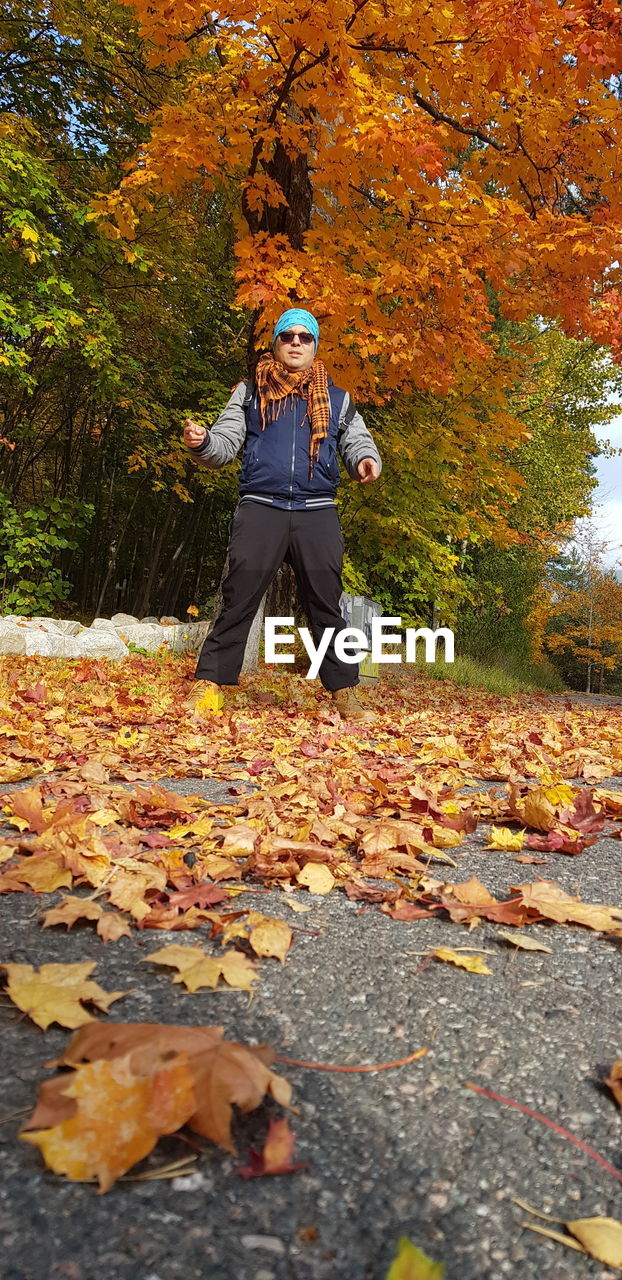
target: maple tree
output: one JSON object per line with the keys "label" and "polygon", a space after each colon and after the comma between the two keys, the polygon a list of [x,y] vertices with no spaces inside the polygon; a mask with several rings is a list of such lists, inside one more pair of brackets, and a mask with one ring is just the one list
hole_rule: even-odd
{"label": "maple tree", "polygon": [[603,692],[606,673],[618,679],[622,660],[622,587],[613,568],[607,566],[604,561],[605,543],[595,537],[589,525],[575,533],[575,546],[569,555],[560,554],[552,561],[547,579],[541,585],[533,606],[534,626],[539,652],[551,655],[574,685],[582,679],[587,693],[597,690]]}
{"label": "maple tree", "polygon": [[195,0],[172,9],[163,0],[135,1],[134,8],[154,66],[176,67],[180,92],[174,103],[163,103],[151,117],[151,133],[119,189],[101,201],[110,234],[132,240],[140,218],[161,191],[171,192],[199,176],[209,190],[230,182],[238,188],[237,302],[255,312],[263,339],[286,299],[313,299],[323,323],[323,343],[336,374],[368,401],[404,386],[448,392],[458,371],[490,362],[491,286],[505,315],[517,321],[535,314],[560,316],[567,332],[607,342],[617,356],[621,348],[618,249],[620,202],[617,165],[620,107],[615,88],[622,36],[615,11],[582,1],[569,8],[547,0],[522,5],[477,0],[448,6],[437,0],[422,9],[398,2],[384,5],[338,1],[286,14],[273,2],[258,11],[239,0],[208,10]]}

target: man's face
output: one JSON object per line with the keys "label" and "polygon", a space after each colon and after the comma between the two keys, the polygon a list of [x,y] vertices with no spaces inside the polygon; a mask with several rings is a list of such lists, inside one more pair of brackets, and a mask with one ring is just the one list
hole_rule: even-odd
{"label": "man's face", "polygon": [[[277,337],[274,347],[275,358],[291,371],[300,371],[308,369],[313,362],[315,354],[315,342],[303,325],[293,325]],[[311,338],[310,342],[303,342],[300,337],[301,333],[304,337]]]}

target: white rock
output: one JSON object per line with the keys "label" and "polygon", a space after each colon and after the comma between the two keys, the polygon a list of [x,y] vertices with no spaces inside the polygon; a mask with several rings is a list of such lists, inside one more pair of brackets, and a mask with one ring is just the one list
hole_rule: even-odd
{"label": "white rock", "polygon": [[212,1191],[214,1187],[213,1179],[207,1177],[200,1171],[196,1171],[185,1176],[180,1176],[172,1179],[171,1188],[173,1191],[186,1192],[193,1192],[199,1190],[208,1191]]}
{"label": "white rock", "polygon": [[129,656],[129,650],[118,635],[103,630],[94,630],[90,628],[82,631],[77,636],[59,636],[60,656],[67,658],[94,657],[105,657],[114,660],[119,660]]}
{"label": "white rock", "polygon": [[285,1254],[285,1247],[283,1241],[278,1238],[273,1236],[249,1234],[241,1236],[241,1243],[244,1248],[252,1250],[264,1250],[279,1255]]}
{"label": "white rock", "polygon": [[155,652],[166,640],[168,629],[162,628],[158,625],[136,623],[131,625],[117,626],[117,634],[127,646],[131,643],[150,652]]}
{"label": "white rock", "polygon": [[135,616],[124,613],[114,614],[111,620],[116,627],[134,625],[139,623],[139,619]]}
{"label": "white rock", "polygon": [[200,648],[206,636],[211,622],[207,620],[201,622],[189,624],[181,624],[163,629],[166,641],[169,647],[177,652],[196,651]]}
{"label": "white rock", "polygon": [[45,656],[49,657],[60,656],[60,652],[64,638],[61,633],[52,628],[44,630],[40,628],[1,619],[0,624],[0,654],[9,654],[31,656]]}
{"label": "white rock", "polygon": [[152,621],[158,621],[162,626],[179,625],[181,620],[173,616],[164,616],[159,619],[152,619]]}
{"label": "white rock", "polygon": [[51,620],[47,619],[37,619],[20,617],[16,619],[16,625],[25,630],[33,630],[37,631],[43,627],[46,631],[51,625]]}
{"label": "white rock", "polygon": [[26,632],[17,628],[14,623],[6,618],[0,619],[0,654],[5,655],[17,655],[25,653],[25,643]]}
{"label": "white rock", "polygon": [[160,619],[154,616],[148,616],[140,619],[140,623],[144,625],[145,624],[155,624],[159,625]]}
{"label": "white rock", "polygon": [[156,620],[132,621],[123,626],[118,622],[118,618],[129,618],[131,615],[117,615],[111,620],[96,617],[87,629],[77,621],[35,618],[26,620],[15,615],[0,616],[0,654],[33,655],[74,658],[87,656],[108,657],[116,661],[128,655],[130,643],[151,653],[155,652],[163,645],[177,652],[196,651],[200,648],[211,625],[209,620],[185,623],[170,619],[163,624]]}
{"label": "white rock", "polygon": [[79,622],[67,620],[54,620],[54,626],[63,634],[72,637],[84,630],[83,626]]}
{"label": "white rock", "polygon": [[106,631],[116,635],[117,633],[117,629],[113,622],[110,620],[102,618],[95,618],[90,625],[90,629]]}

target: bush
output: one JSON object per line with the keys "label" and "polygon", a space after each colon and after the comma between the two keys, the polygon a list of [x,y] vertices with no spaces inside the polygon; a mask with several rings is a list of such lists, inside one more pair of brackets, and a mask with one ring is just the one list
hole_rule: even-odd
{"label": "bush", "polygon": [[63,578],[58,562],[62,550],[78,548],[79,542],[68,534],[84,528],[94,514],[93,505],[71,499],[65,500],[53,498],[40,505],[34,505],[20,512],[12,502],[7,493],[0,489],[0,609],[4,612],[13,612],[27,616],[37,614],[48,616],[54,614],[56,605],[67,597],[72,585]]}

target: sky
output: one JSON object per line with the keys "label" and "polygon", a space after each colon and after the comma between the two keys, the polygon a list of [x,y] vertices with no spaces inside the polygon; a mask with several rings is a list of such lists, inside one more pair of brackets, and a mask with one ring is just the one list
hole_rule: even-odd
{"label": "sky", "polygon": [[[599,480],[599,488],[593,492],[594,514],[591,523],[600,537],[608,542],[605,558],[607,565],[615,565],[618,560],[622,567],[622,452],[619,456],[611,458],[601,457],[597,458],[597,473]],[[597,428],[596,433],[601,441],[609,439],[615,448],[622,450],[622,415],[611,421],[606,427]]]}

